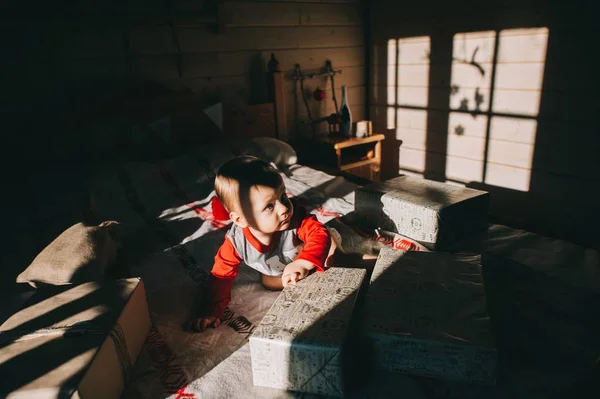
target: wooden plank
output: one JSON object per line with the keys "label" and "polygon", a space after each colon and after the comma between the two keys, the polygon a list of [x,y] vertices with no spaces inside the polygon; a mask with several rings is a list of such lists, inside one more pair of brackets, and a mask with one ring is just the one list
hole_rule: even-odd
{"label": "wooden plank", "polygon": [[534,157],[533,169],[553,173],[564,176],[570,176],[585,179],[597,179],[600,174],[600,162],[598,156],[600,152],[600,141],[596,126],[571,124],[560,124],[556,127],[540,125]]}
{"label": "wooden plank", "polygon": [[168,79],[175,79],[179,78],[179,72],[177,66],[177,56],[174,54],[165,55],[164,53],[159,55],[152,55],[136,56],[131,58],[132,75],[138,78],[153,80]]}
{"label": "wooden plank", "polygon": [[488,163],[491,164],[493,163],[511,167],[514,167],[531,170],[535,146],[531,144],[495,140],[491,139],[489,143]]}
{"label": "wooden plank", "polygon": [[[497,63],[499,75],[496,80],[497,88],[514,89],[541,89],[549,91],[558,90],[581,90],[590,86],[590,81],[597,78],[587,71],[582,71],[570,64],[565,64],[564,60],[555,62],[548,61],[544,63]],[[490,87],[491,64],[480,64],[488,73],[482,78],[472,66],[459,63],[450,64],[450,59],[448,63],[434,63],[410,64],[416,72],[418,64],[421,68],[420,75],[429,76],[428,85],[434,87],[442,87],[454,84],[468,88],[483,87]],[[373,81],[375,85],[397,84],[387,76],[396,76],[396,65],[382,65],[376,62],[374,66]],[[450,69],[452,76],[451,84],[428,72],[436,68],[446,68]],[[408,68],[403,68],[405,78],[410,80],[415,74],[408,74]]]}
{"label": "wooden plank", "polygon": [[266,73],[266,62],[262,57],[260,52],[254,51],[246,51],[242,52],[214,52],[192,53],[184,53],[182,56],[182,72],[184,77],[189,78],[204,78],[222,76],[244,75],[251,65],[259,65]]}
{"label": "wooden plank", "polygon": [[96,78],[101,79],[107,78],[124,77],[127,72],[127,67],[125,57],[115,58],[84,58],[86,59],[67,57],[62,59],[62,63],[60,66],[60,72],[70,80],[76,80],[83,79],[87,80]]}
{"label": "wooden plank", "polygon": [[281,141],[288,141],[286,102],[284,87],[283,73],[279,71],[273,71],[271,77],[272,77],[274,109],[275,113],[277,136]]}
{"label": "wooden plank", "polygon": [[364,22],[359,4],[307,3],[264,2],[226,1],[225,6],[225,23],[230,27],[269,26],[303,26],[307,25],[324,26],[362,26]]}
{"label": "wooden plank", "polygon": [[[505,117],[493,117],[490,134],[491,142],[490,160],[531,169],[575,177],[590,178],[600,175],[600,164],[596,155],[600,152],[600,141],[594,125],[569,122],[560,122],[541,120],[539,126],[537,120]],[[398,127],[394,136],[404,141],[404,148],[424,150],[429,142],[429,150],[443,154],[447,152],[446,148],[438,147],[437,143],[444,143],[450,138],[455,136],[459,126],[463,137],[485,138],[486,116],[473,117],[464,113],[450,113],[448,124],[448,133],[432,131],[426,127],[433,117],[441,119],[448,118],[448,113],[443,111],[399,109]],[[508,160],[495,157],[493,146],[518,146],[505,151],[511,153]],[[385,107],[372,107],[372,115],[376,116]],[[533,165],[530,165],[533,150]],[[567,154],[578,154],[574,158]]]}
{"label": "wooden plank", "polygon": [[[174,31],[184,53],[208,52],[212,51],[217,52],[227,49],[227,51],[240,50],[262,50],[273,51],[286,49],[352,47],[363,46],[364,40],[362,28],[358,27],[307,27],[243,27],[229,28],[226,33],[217,34],[209,32],[205,27],[176,27]],[[176,52],[172,29],[166,25],[151,25],[149,26],[135,26],[130,29],[131,45],[132,51],[136,54],[148,54],[171,53]]]}
{"label": "wooden plank", "polygon": [[268,59],[273,51],[276,58],[280,63],[280,68],[284,71],[292,71],[297,63],[304,69],[311,69],[322,68],[327,60],[331,60],[334,69],[362,66],[365,66],[365,48],[362,46],[354,46],[356,47],[332,48],[298,49],[286,50],[263,50],[264,58]]}
{"label": "wooden plank", "polygon": [[[246,75],[251,71],[254,75],[262,70],[266,72],[266,66],[273,51],[280,64],[280,69],[288,74],[293,70],[295,63],[301,63],[302,67],[306,64],[307,71],[322,67],[325,62],[327,55],[331,55],[331,59],[336,69],[340,68],[344,70],[342,74],[356,80],[360,79],[364,80],[364,69],[361,65],[347,65],[350,64],[363,62],[364,58],[359,55],[364,51],[361,47],[347,49],[292,50],[276,51],[267,50],[262,51],[221,52],[187,53],[182,54],[183,77],[200,77]],[[174,62],[175,58],[171,55],[166,55],[163,62]],[[349,68],[358,66],[362,68],[354,70]]]}
{"label": "wooden plank", "polygon": [[84,57],[99,57],[124,56],[124,49],[123,32],[118,29],[108,29],[80,30],[76,31],[72,30],[60,32],[57,36],[57,42],[59,43],[63,53],[71,56]]}
{"label": "wooden plank", "polygon": [[[254,102],[259,103],[267,101],[266,84],[266,73],[265,75],[265,82],[261,82],[254,90],[250,87],[250,82],[246,76],[233,76],[205,78],[162,79],[158,79],[157,82],[172,90],[181,90],[188,89],[201,95],[204,100],[210,103],[230,99],[234,97],[243,102]],[[294,107],[294,100],[290,91],[285,92],[286,115],[288,132],[294,132],[296,121],[296,111]],[[329,101],[317,109],[313,114],[314,118],[328,115],[334,111],[333,103]],[[349,103],[355,120],[364,119],[364,106],[359,102],[355,103]],[[364,86],[348,88],[349,97],[360,99],[364,93],[365,89]],[[307,114],[302,103],[300,101],[297,117],[302,121],[307,119]],[[264,96],[256,93],[259,87],[265,90]],[[341,99],[341,92],[338,92],[338,98]],[[255,101],[252,101],[252,96],[254,96]],[[253,84],[257,83],[254,79]]]}
{"label": "wooden plank", "polygon": [[138,55],[149,54],[174,54],[176,50],[172,29],[166,25],[157,25],[155,26],[136,26],[129,29],[130,46],[132,54]]}
{"label": "wooden plank", "polygon": [[492,118],[490,128],[490,139],[524,144],[537,145],[537,132],[538,124],[536,120],[530,119],[524,119],[505,117],[500,117],[496,116]]}
{"label": "wooden plank", "polygon": [[229,51],[240,50],[262,50],[266,49],[273,50],[286,49],[350,47],[363,46],[364,42],[364,35],[362,29],[354,27],[287,27],[283,28],[275,27],[255,27],[251,28],[231,28],[224,34],[212,34],[201,28],[176,28],[180,45],[183,52],[194,52],[221,51],[226,47]]}
{"label": "wooden plank", "polygon": [[[342,73],[335,76],[335,82],[336,94],[338,101],[341,101],[341,86],[345,85],[349,87],[361,86],[364,85],[365,77],[365,69],[362,65],[357,67],[348,67],[342,69]],[[331,83],[329,77],[318,77],[320,78],[306,79],[304,81],[304,87],[306,91],[313,92],[317,87],[325,90],[328,97],[331,97]],[[286,75],[286,91],[292,93],[294,88],[294,84],[300,84],[291,78],[293,75],[290,70]],[[301,69],[305,75],[312,71],[316,71],[313,69]],[[336,93],[340,90],[340,94]],[[348,93],[349,99],[350,97],[350,93]]]}
{"label": "wooden plank", "polygon": [[530,190],[531,178],[531,170],[502,164],[488,163],[486,171],[485,183],[489,185],[515,190],[527,192]]}
{"label": "wooden plank", "polygon": [[[594,120],[596,110],[600,109],[600,99],[586,92],[574,91],[533,91],[509,90],[497,89],[495,93],[495,112],[519,116],[560,121],[582,122],[590,122]],[[405,106],[424,107],[434,98],[446,98],[449,88],[433,88],[403,87],[401,100]],[[466,91],[461,95],[450,96],[450,107],[443,109],[432,109],[437,111],[452,110],[458,110],[463,99],[467,100],[468,111],[475,110],[474,89],[470,92]],[[489,99],[489,90],[479,90],[484,99],[479,109],[486,110]],[[379,102],[374,102],[373,106],[387,107],[387,104],[381,102],[387,98],[379,98]],[[374,87],[374,91],[387,90],[387,87]]]}
{"label": "wooden plank", "polygon": [[[572,91],[583,92],[592,85],[590,75],[558,64],[512,63],[510,64],[498,64],[498,75],[496,81],[496,88],[501,89],[534,90],[541,89],[546,92],[561,91]],[[415,65],[411,66],[413,71],[406,67],[400,73],[400,84],[410,86],[416,84],[412,82],[420,82],[416,85],[442,88],[456,85],[460,88],[475,89],[476,87],[489,88],[491,82],[489,74],[482,78],[473,72],[473,68],[463,64],[454,65],[454,68],[448,64],[424,64],[419,67]],[[375,86],[387,86],[388,81],[392,87],[396,85],[395,77],[397,72],[395,66],[380,66],[375,67],[372,80]],[[434,68],[451,68],[452,79],[449,85],[439,74],[431,73]]]}
{"label": "wooden plank", "polygon": [[[198,78],[157,79],[156,82],[162,85],[166,88],[177,91],[182,90],[189,90],[200,95],[202,99],[210,103],[214,103],[235,97],[244,102],[248,102],[250,95],[250,90],[246,78],[242,76],[230,76],[226,77]],[[262,102],[266,99],[266,86],[265,89],[265,96]]]}
{"label": "wooden plank", "polygon": [[[586,179],[576,176],[562,175],[548,171],[506,164],[503,159],[500,164],[491,160],[488,164],[488,173],[486,183],[502,187],[525,191],[533,190],[550,193],[554,196],[558,195],[565,200],[574,197],[590,197],[589,193],[598,191],[600,181],[597,174]],[[483,167],[483,161],[418,149],[408,148],[403,145],[400,149],[399,167],[421,172],[425,171],[425,159],[430,158],[438,159],[437,163],[445,166],[445,171],[448,178],[466,182],[473,181],[481,182]],[[434,173],[438,170],[432,170],[428,172]]]}

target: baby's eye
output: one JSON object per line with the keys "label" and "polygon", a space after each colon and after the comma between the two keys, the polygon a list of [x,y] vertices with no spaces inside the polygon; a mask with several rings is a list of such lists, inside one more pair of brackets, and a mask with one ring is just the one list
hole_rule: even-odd
{"label": "baby's eye", "polygon": [[265,211],[266,210],[270,211],[274,209],[274,205],[273,204],[269,204],[265,207]]}

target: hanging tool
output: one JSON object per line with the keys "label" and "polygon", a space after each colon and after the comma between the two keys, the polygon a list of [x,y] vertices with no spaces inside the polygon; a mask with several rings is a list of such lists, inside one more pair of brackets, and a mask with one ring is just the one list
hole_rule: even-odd
{"label": "hanging tool", "polygon": [[[334,75],[342,73],[342,70],[334,70],[331,61],[327,60],[325,64],[325,71],[317,73],[304,74],[301,69],[299,64],[295,65],[294,81],[300,81],[300,88],[302,92],[302,97],[307,113],[310,124],[314,135],[316,134],[316,125],[324,121],[328,123],[329,133],[333,133],[337,131],[340,119],[339,110],[335,90],[335,84]],[[332,96],[335,108],[335,112],[325,117],[314,120],[309,106],[304,86],[304,79],[322,78],[323,77],[329,77],[331,82]],[[320,102],[326,97],[326,92],[318,87],[313,93],[313,99]]]}
{"label": "hanging tool", "polygon": [[304,86],[304,80],[305,78],[302,72],[299,64],[295,64],[295,74],[294,79],[300,82],[301,95],[306,109],[309,120],[311,122],[311,126],[313,131],[313,135],[317,134],[316,133],[310,108],[307,100],[305,91]]}
{"label": "hanging tool", "polygon": [[336,114],[339,114],[338,104],[337,102],[335,90],[335,85],[334,78],[336,73],[340,73],[341,75],[341,70],[339,71],[334,71],[332,67],[332,62],[329,60],[327,60],[325,65],[327,72],[329,75],[331,83],[332,95],[332,99],[334,103],[335,111]]}

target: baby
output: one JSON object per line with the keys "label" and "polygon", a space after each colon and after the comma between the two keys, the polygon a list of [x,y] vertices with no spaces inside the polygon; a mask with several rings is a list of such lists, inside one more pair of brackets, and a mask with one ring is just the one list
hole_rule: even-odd
{"label": "baby", "polygon": [[331,245],[330,237],[326,227],[301,207],[294,208],[292,201],[287,197],[286,190],[282,177],[275,168],[266,162],[254,157],[245,156],[236,158],[228,162],[221,167],[215,179],[215,191],[233,223],[215,257],[215,262],[209,278],[208,307],[204,316],[192,323],[191,329],[203,331],[208,327],[218,328],[224,311],[231,299],[231,288],[239,271],[240,265],[244,263],[261,273],[261,282],[267,289],[278,290],[305,278],[312,270],[323,271]]}

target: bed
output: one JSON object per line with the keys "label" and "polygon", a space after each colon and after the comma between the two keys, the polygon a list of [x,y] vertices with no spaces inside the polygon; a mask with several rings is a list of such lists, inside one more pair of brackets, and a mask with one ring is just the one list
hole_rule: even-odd
{"label": "bed", "polygon": [[[221,127],[203,112],[197,119],[199,106],[195,98],[175,96],[168,101],[169,113],[187,112],[195,116],[185,122],[184,135],[171,135],[177,145],[167,148],[138,139],[147,146],[141,151],[131,151],[135,140],[111,148],[111,157],[99,158],[96,143],[94,161],[75,168],[72,162],[58,166],[63,172],[60,179],[52,178],[49,170],[36,171],[18,185],[25,190],[13,205],[17,210],[6,216],[18,227],[13,239],[15,256],[5,255],[3,261],[18,273],[32,253],[78,219],[91,221],[118,220],[125,227],[122,234],[128,244],[121,252],[118,266],[122,275],[140,276],[144,279],[153,325],[123,398],[272,398],[311,397],[311,395],[254,387],[252,383],[248,338],[279,293],[262,289],[257,272],[244,266],[233,288],[232,299],[221,327],[201,333],[186,332],[184,326],[194,312],[196,298],[207,279],[215,252],[223,240],[228,224],[213,218],[210,202],[214,194],[212,184],[216,170],[226,160],[240,154],[253,154],[274,162],[279,168],[289,193],[328,226],[339,230],[356,253],[373,253],[382,243],[357,233],[343,218],[354,210],[354,191],[358,186],[344,178],[297,163],[286,141],[281,102],[239,107],[222,111],[226,116]],[[502,323],[496,332],[506,338],[500,341],[505,347],[500,388],[511,397],[547,397],[574,392],[574,388],[589,387],[598,375],[597,359],[600,354],[598,315],[600,286],[600,252],[502,225],[491,225],[488,231],[457,243],[452,251],[488,252],[517,262],[527,270],[503,270],[488,283],[495,297],[493,316]],[[413,377],[376,373],[366,377],[362,388],[353,397],[460,398],[497,396],[498,390]],[[360,257],[339,256],[342,266],[369,267]],[[511,302],[511,293],[527,291],[536,288],[532,301]],[[204,139],[196,142],[188,132],[206,128]],[[9,305],[13,308],[29,294],[23,289]],[[23,238],[32,233],[37,244],[28,244]],[[273,74],[274,93],[282,76]],[[544,356],[542,365],[539,361],[541,352],[565,357]],[[149,109],[145,99],[135,109]],[[524,350],[529,356],[528,361],[519,361]],[[526,340],[520,340],[526,330],[530,332]],[[153,126],[160,128],[160,117]],[[221,140],[211,138],[220,134]]]}

